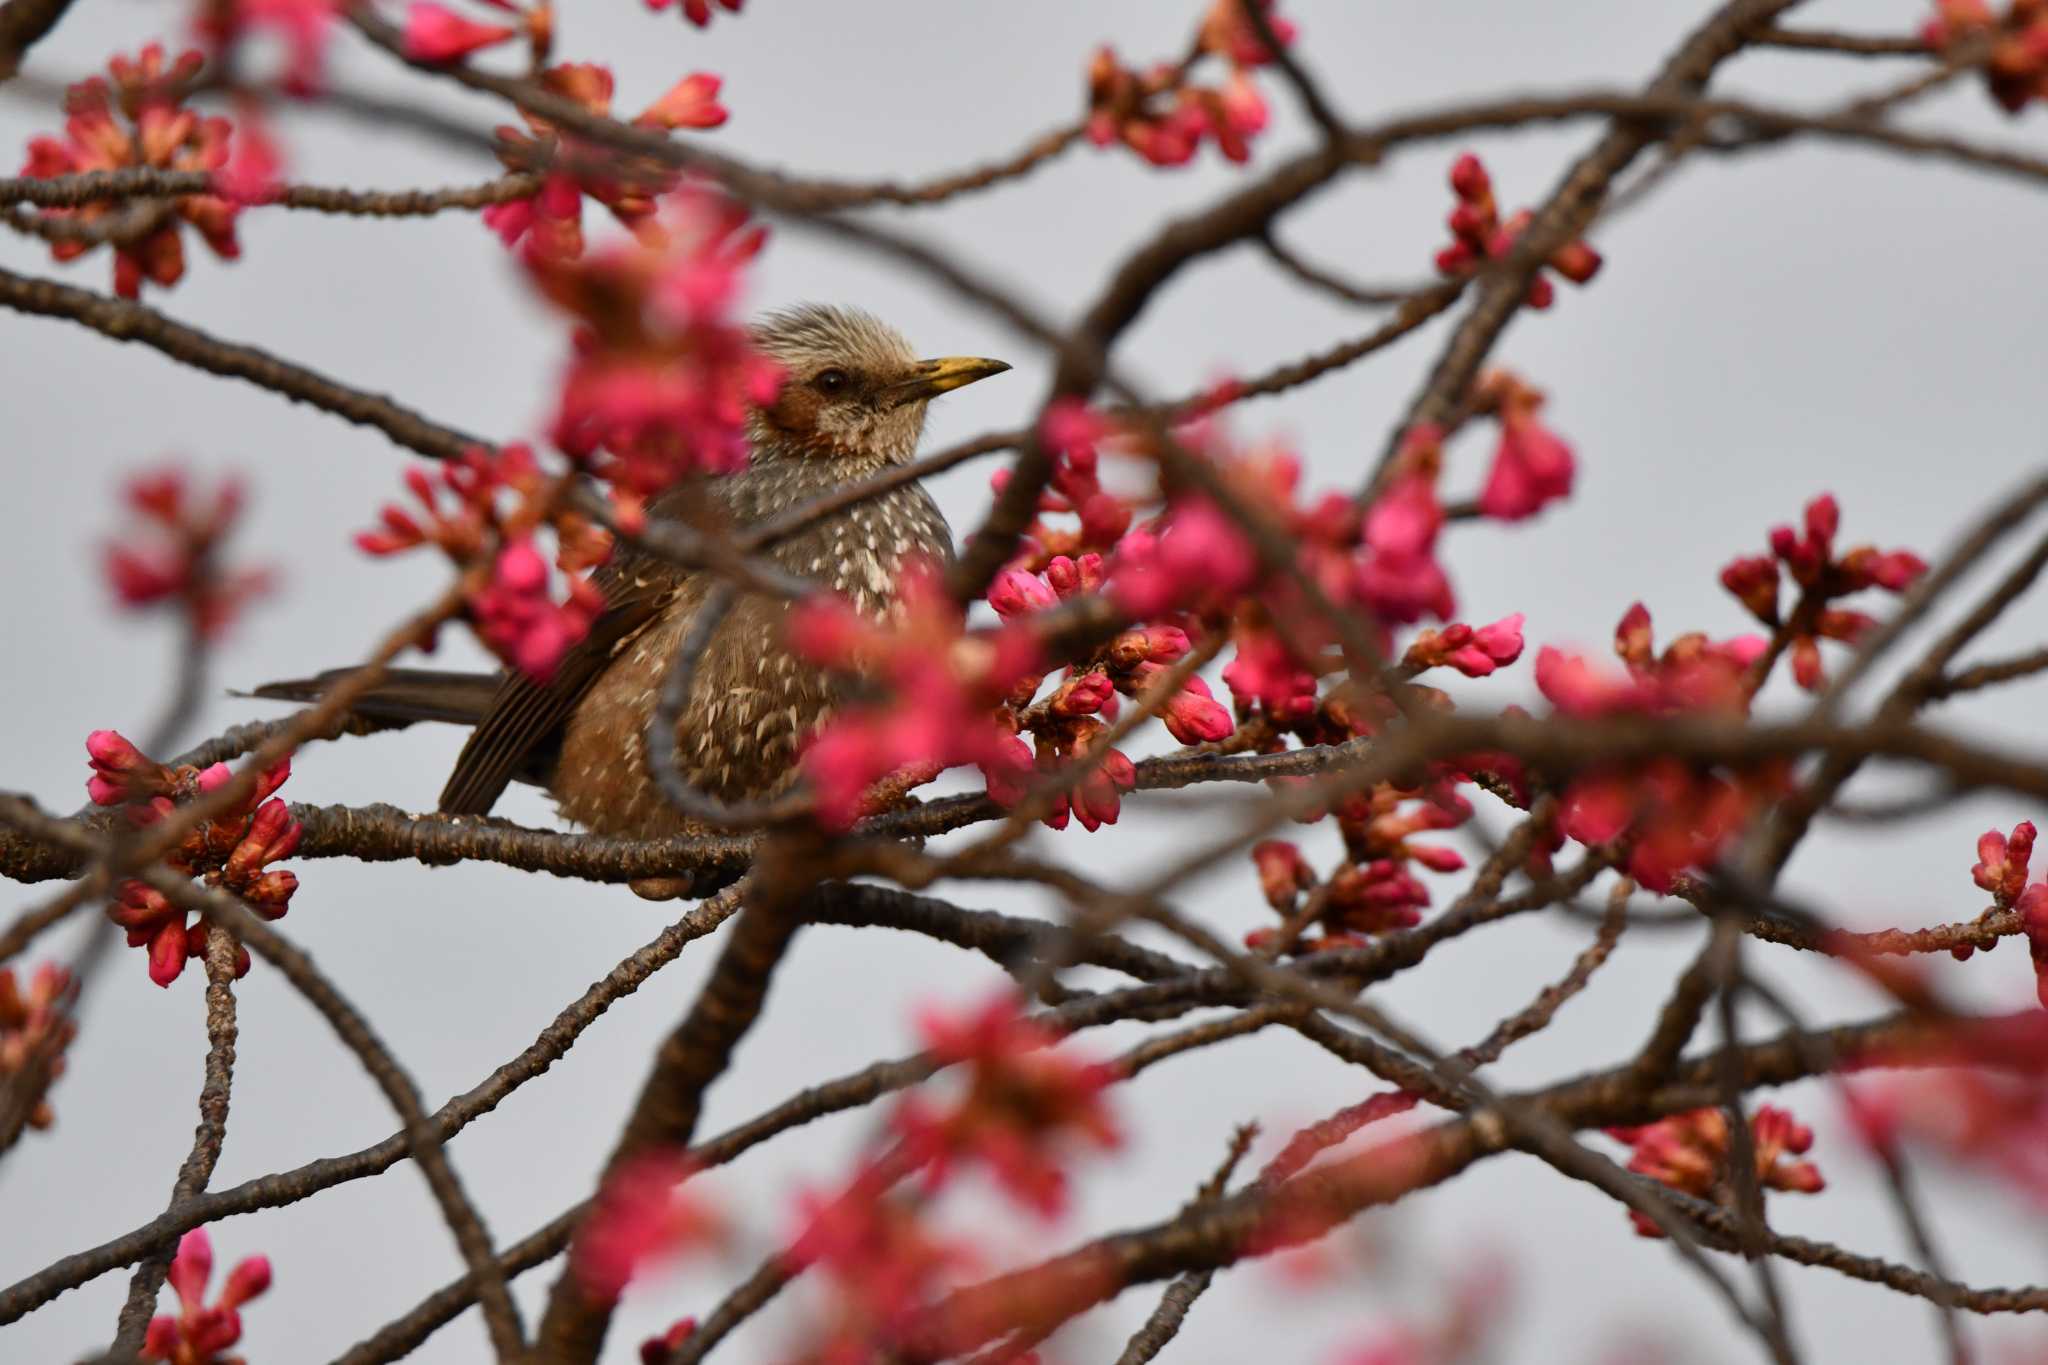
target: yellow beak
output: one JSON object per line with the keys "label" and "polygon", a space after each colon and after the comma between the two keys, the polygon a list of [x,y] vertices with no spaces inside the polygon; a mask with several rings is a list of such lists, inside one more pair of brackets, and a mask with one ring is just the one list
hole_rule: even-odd
{"label": "yellow beak", "polygon": [[1012,367],[999,360],[964,356],[923,360],[914,365],[910,377],[891,386],[886,392],[891,406],[928,399],[1008,370]]}

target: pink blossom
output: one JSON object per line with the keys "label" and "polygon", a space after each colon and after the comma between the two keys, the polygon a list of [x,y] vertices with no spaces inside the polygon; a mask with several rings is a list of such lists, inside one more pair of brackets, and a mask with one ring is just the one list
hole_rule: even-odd
{"label": "pink blossom", "polygon": [[745,211],[704,191],[671,199],[664,249],[630,242],[577,261],[529,253],[527,267],[541,291],[583,325],[577,350],[564,377],[551,430],[556,443],[637,504],[691,473],[730,473],[744,467],[749,457],[744,428],[749,411],[773,401],[781,383],[780,367],[754,349],[744,326],[731,312],[738,295],[739,270],[760,244],[746,229]]}
{"label": "pink blossom", "polygon": [[[1641,1127],[1608,1129],[1610,1136],[1633,1147],[1628,1169],[1696,1197],[1727,1196],[1726,1176],[1730,1152],[1730,1127],[1722,1110],[1707,1108],[1684,1113]],[[1750,1120],[1757,1181],[1766,1188],[1808,1194],[1821,1192],[1825,1182],[1813,1163],[1800,1159],[1812,1148],[1813,1133],[1780,1107],[1762,1105]],[[1640,1214],[1633,1215],[1638,1231],[1645,1236],[1663,1236],[1655,1224]]]}
{"label": "pink blossom", "polygon": [[260,569],[223,569],[219,563],[219,548],[239,517],[243,499],[240,481],[224,479],[210,494],[195,490],[182,469],[171,466],[135,475],[124,490],[133,517],[130,525],[108,544],[105,553],[105,572],[121,605],[134,609],[175,603],[202,637],[217,639],[245,606],[271,588],[272,574]]}
{"label": "pink blossom", "polygon": [[197,1227],[183,1235],[166,1277],[179,1302],[179,1315],[154,1317],[147,1330],[140,1359],[184,1365],[235,1365],[221,1354],[238,1343],[243,1332],[238,1308],[266,1292],[273,1278],[268,1258],[259,1255],[243,1259],[231,1271],[218,1299],[209,1306],[204,1299],[214,1260],[206,1229]]}
{"label": "pink blossom", "polygon": [[1000,570],[987,595],[987,600],[1001,618],[1007,621],[1055,606],[1059,600],[1056,592],[1037,574],[1014,567]]}
{"label": "pink blossom", "polygon": [[2000,906],[2010,907],[2017,901],[2025,887],[2031,854],[2037,835],[2036,826],[2030,821],[2022,821],[2014,827],[2009,838],[1995,829],[1987,831],[1977,840],[1978,863],[1972,868],[1973,881],[1982,889],[1991,894]]}
{"label": "pink blossom", "polygon": [[843,1192],[829,1198],[807,1193],[798,1201],[804,1227],[786,1254],[796,1267],[817,1267],[834,1288],[832,1315],[803,1359],[851,1364],[896,1356],[895,1346],[943,1285],[976,1268],[980,1259],[966,1243],[939,1236],[927,1225],[918,1203],[888,1198],[890,1180],[871,1167],[860,1171]]}
{"label": "pink blossom", "polygon": [[113,806],[170,794],[176,784],[176,774],[146,756],[122,735],[112,730],[96,730],[88,735],[86,745],[93,776],[88,781],[88,795],[96,805]]}
{"label": "pink blossom", "polygon": [[706,129],[721,126],[729,117],[728,111],[717,100],[722,82],[718,76],[698,71],[681,79],[633,121],[636,125],[667,130],[682,128]]}
{"label": "pink blossom", "polygon": [[1454,623],[1439,630],[1427,629],[1419,633],[1403,655],[1403,663],[1416,671],[1437,666],[1449,666],[1469,677],[1484,677],[1519,658],[1524,648],[1522,630],[1524,614],[1517,613],[1477,629],[1462,623]]}
{"label": "pink blossom", "polygon": [[1501,437],[1488,478],[1478,500],[1481,510],[1488,516],[1507,522],[1533,516],[1547,503],[1570,495],[1576,464],[1570,447],[1530,414],[1503,417]]}
{"label": "pink blossom", "polygon": [[410,60],[431,64],[451,63],[516,36],[518,31],[515,27],[473,21],[442,5],[426,0],[414,0],[407,12],[402,38],[404,53]]}
{"label": "pink blossom", "polygon": [[1318,682],[1313,674],[1302,668],[1277,637],[1267,631],[1239,637],[1236,657],[1223,671],[1223,680],[1241,707],[1263,704],[1273,716],[1297,719],[1315,710]]}
{"label": "pink blossom", "polygon": [[1245,590],[1257,574],[1257,559],[1249,542],[1228,517],[1206,498],[1187,498],[1171,507],[1163,532],[1154,537],[1127,537],[1111,566],[1111,588],[1119,606],[1135,617],[1149,617],[1199,597],[1226,597]]}
{"label": "pink blossom", "polygon": [[1184,687],[1169,700],[1162,711],[1162,720],[1173,737],[1184,744],[1220,741],[1233,733],[1235,727],[1230,712],[1215,700],[1206,682],[1197,676],[1190,677]]}
{"label": "pink blossom", "polygon": [[258,104],[247,102],[240,109],[238,132],[233,142],[233,151],[225,165],[214,173],[214,186],[222,197],[239,206],[269,202],[280,194],[284,166],[283,157]]}
{"label": "pink blossom", "polygon": [[811,742],[800,759],[823,824],[846,829],[863,813],[862,798],[877,781],[908,769],[931,775],[953,766],[976,764],[999,780],[1015,777],[1015,736],[992,711],[1036,666],[1038,647],[1027,629],[1009,624],[992,633],[968,633],[930,565],[911,565],[904,570],[898,605],[888,623],[871,623],[844,605],[824,602],[792,611],[789,640],[797,651],[830,667],[861,667],[887,689],[889,701],[841,711]]}
{"label": "pink blossom", "polygon": [[543,681],[552,676],[566,652],[583,638],[603,608],[602,596],[586,579],[570,574],[568,598],[558,604],[549,593],[550,567],[529,539],[518,539],[501,548],[495,560],[491,579],[470,596],[469,609],[480,639],[503,658],[531,677]]}
{"label": "pink blossom", "polygon": [[1271,907],[1283,914],[1291,913],[1301,892],[1312,887],[1317,879],[1297,845],[1283,840],[1265,840],[1254,845],[1250,851],[1258,876],[1263,896]]}
{"label": "pink blossom", "polygon": [[1399,479],[1375,503],[1364,519],[1364,551],[1356,567],[1356,589],[1362,599],[1387,623],[1410,624],[1429,614],[1447,620],[1455,613],[1455,599],[1447,578],[1434,553],[1436,537],[1444,519],[1432,478],[1418,472]]}
{"label": "pink blossom", "polygon": [[[38,178],[129,169],[217,173],[229,159],[230,121],[180,108],[205,60],[192,50],[167,63],[162,44],[149,43],[132,59],[118,55],[108,62],[109,79],[95,76],[69,86],[65,100],[67,119],[64,138],[32,137],[22,174]],[[168,288],[183,277],[186,261],[181,225],[192,226],[217,258],[231,261],[241,254],[234,227],[240,207],[217,195],[186,195],[165,202],[167,210],[139,231],[113,234],[114,290],[121,298],[138,299],[144,281]],[[85,224],[102,223],[130,208],[119,201],[101,201],[75,207],[42,209],[42,216]],[[51,242],[51,256],[61,263],[89,253],[99,243],[73,238]]]}
{"label": "pink blossom", "polygon": [[985,1164],[1008,1195],[1045,1217],[1057,1214],[1065,1204],[1065,1180],[1061,1164],[1071,1144],[1079,1140],[1107,1150],[1121,1145],[1121,1135],[1104,1102],[1104,1090],[1116,1078],[1108,1066],[1080,1059],[1057,1047],[1058,1037],[1023,1015],[1007,992],[978,1010],[956,1013],[931,1008],[920,1013],[919,1023],[930,1058],[940,1066],[964,1065],[968,1070],[964,1098],[951,1109],[938,1113],[916,1101],[900,1107],[894,1121],[913,1159],[929,1165],[929,1181],[937,1186],[964,1160]]}
{"label": "pink blossom", "polygon": [[1800,588],[1804,619],[1812,621],[1795,635],[1788,650],[1796,683],[1809,690],[1818,690],[1827,683],[1819,641],[1829,639],[1855,644],[1878,625],[1876,617],[1831,605],[1839,598],[1873,587],[1903,593],[1926,571],[1926,563],[1908,550],[1884,552],[1865,544],[1838,553],[1835,547],[1842,513],[1833,495],[1822,494],[1806,506],[1802,526],[1778,525],[1769,534],[1772,557],[1740,557],[1724,567],[1720,580],[1764,625],[1779,626],[1777,592],[1781,569]]}
{"label": "pink blossom", "polygon": [[[78,981],[69,969],[53,962],[44,962],[28,978],[25,990],[18,986],[14,968],[0,965],[0,1085],[12,1086],[28,1106],[27,1126],[40,1130],[51,1127],[55,1117],[46,1093],[65,1070],[64,1053],[78,1032],[72,1013],[78,994]],[[32,1067],[40,1067],[40,1076],[31,1074]]]}
{"label": "pink blossom", "polygon": [[[1240,68],[1260,66],[1272,61],[1272,55],[1261,35],[1243,11],[1243,0],[1215,0],[1204,17],[1197,39],[1198,46]],[[1283,47],[1291,45],[1298,33],[1297,25],[1277,13],[1276,0],[1256,0],[1276,41]]]}
{"label": "pink blossom", "polygon": [[586,1292],[605,1302],[615,1302],[626,1286],[650,1261],[673,1258],[715,1244],[723,1235],[720,1220],[686,1183],[698,1169],[687,1156],[670,1152],[651,1152],[632,1157],[607,1176],[575,1242],[571,1262]]}
{"label": "pink blossom", "polygon": [[[1485,261],[1506,256],[1533,217],[1526,209],[1502,221],[1491,180],[1478,158],[1467,152],[1455,158],[1447,178],[1458,202],[1446,221],[1454,240],[1435,255],[1438,272],[1453,277],[1469,274]],[[1564,278],[1580,286],[1590,281],[1603,263],[1599,253],[1582,240],[1571,241],[1554,252],[1544,264]],[[1555,299],[1555,289],[1548,277],[1540,274],[1532,279],[1524,302],[1534,310],[1547,309]]]}

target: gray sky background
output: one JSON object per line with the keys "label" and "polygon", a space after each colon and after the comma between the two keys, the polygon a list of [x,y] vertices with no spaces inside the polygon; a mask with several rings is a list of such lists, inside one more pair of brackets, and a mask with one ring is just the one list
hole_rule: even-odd
{"label": "gray sky background", "polygon": [[[1937,552],[1993,495],[2039,469],[2046,200],[2011,183],[1838,147],[1802,146],[1688,165],[1652,203],[1598,233],[1607,271],[1511,329],[1497,356],[1552,392],[1550,417],[1580,452],[1580,494],[1530,525],[1452,529],[1447,551],[1468,620],[1526,610],[1530,640],[1604,649],[1622,609],[1642,597],[1661,633],[1747,629],[1714,575],[1823,488],[1841,497],[1846,539]],[[348,541],[398,489],[407,458],[374,435],[55,322],[0,315],[16,532],[4,544],[8,785],[63,810],[80,801],[87,730],[145,726],[168,686],[171,632],[110,613],[95,559],[123,472],[173,454],[249,476],[255,502],[240,552],[284,568],[283,594],[250,616],[217,658],[220,688],[352,661],[442,576],[427,558],[367,561]],[[613,62],[626,115],[694,68],[722,73],[733,117],[716,144],[762,162],[844,176],[914,175],[978,162],[1074,115],[1094,43],[1146,60],[1181,51],[1199,3],[863,4],[758,0],[703,33],[627,0],[564,5],[560,55]],[[1266,1265],[1222,1276],[1166,1359],[1323,1361],[1389,1313],[1433,1311],[1455,1272],[1494,1251],[1513,1265],[1498,1360],[1596,1360],[1632,1334],[1652,1333],[1681,1361],[1741,1361],[1755,1352],[1666,1248],[1638,1242],[1614,1205],[1520,1158],[1503,1158],[1360,1225],[1324,1289],[1303,1294]],[[224,267],[194,247],[187,281],[152,302],[223,337],[256,343],[494,438],[528,434],[544,411],[564,340],[473,217],[387,223],[257,211],[243,218],[244,260]],[[439,869],[306,861],[286,929],[352,994],[435,1103],[476,1083],[673,915],[628,894],[483,866]],[[204,1049],[200,972],[160,993],[125,952],[102,977],[56,1100],[56,1135],[31,1135],[0,1169],[0,1281],[155,1216],[188,1143]],[[1593,0],[1566,5],[1289,0],[1307,62],[1358,119],[1507,90],[1636,85],[1706,6]],[[213,1229],[219,1262],[268,1252],[277,1287],[244,1315],[252,1360],[324,1360],[448,1280],[460,1264],[415,1171],[407,1169]],[[1268,1034],[1155,1069],[1121,1097],[1135,1140],[1084,1180],[1076,1220],[1013,1248],[1016,1255],[1169,1215],[1214,1164],[1233,1124],[1256,1116],[1277,1136],[1378,1087],[1291,1037]],[[713,1088],[703,1132],[715,1133],[808,1084],[911,1049],[915,1003],[978,998],[997,978],[980,960],[898,936],[818,928],[801,937],[735,1070]],[[660,1036],[686,1007],[714,951],[703,944],[609,1013],[553,1073],[462,1134],[450,1149],[499,1242],[517,1239],[584,1194]],[[1122,153],[1079,149],[1027,182],[903,219],[1064,320],[1167,211],[1207,203],[1243,174],[1215,161],[1163,174]],[[382,1139],[395,1122],[352,1058],[262,964],[244,981],[233,1117],[215,1187]],[[1127,339],[1131,365],[1164,391],[1269,367],[1374,325],[1296,285],[1247,248],[1195,266],[1154,302]],[[933,417],[931,445],[1024,418],[1044,390],[1044,357],[927,281],[784,228],[756,271],[750,302],[855,301],[899,323],[925,351],[1005,355],[1018,372],[949,401]],[[1911,829],[1821,831],[1789,878],[1856,927],[1942,922],[1982,908],[1968,874],[1976,832],[2044,812],[1982,799]],[[1405,152],[1287,216],[1287,240],[1362,279],[1415,279],[1441,241],[1450,144]],[[710,1180],[749,1238],[739,1261],[634,1288],[607,1359],[684,1311],[703,1312],[790,1224],[791,1185],[834,1181],[875,1116],[820,1122]],[[1445,1046],[1465,1045],[1565,969],[1585,930],[1526,919],[1460,941],[1378,994]],[[1353,488],[1446,335],[1442,323],[1372,363],[1237,413],[1237,431],[1298,440],[1315,487]],[[1519,1085],[1618,1060],[1639,1038],[1696,936],[1637,932],[1584,996],[1496,1070]],[[1833,1189],[1771,1203],[1778,1227],[1905,1259],[1904,1241],[1824,1088],[1790,1091]],[[1935,1359],[1927,1306],[1796,1267],[1785,1272],[1810,1361]],[[316,115],[286,124],[294,179],[391,188],[476,181],[495,173],[489,160]],[[284,794],[297,800],[431,806],[460,736],[426,730],[307,750]],[[1928,1169],[1943,1246],[1973,1283],[2039,1282],[2048,1269],[2032,1211],[1995,1189]],[[29,69],[70,78],[183,23],[186,5],[82,0]],[[1765,53],[1738,60],[1716,88],[1817,106],[1909,75],[1908,65]],[[1110,879],[1138,876],[1200,832],[1188,806],[1133,800],[1116,835],[1042,834],[1045,846]],[[106,1275],[0,1333],[0,1358],[61,1361],[107,1341],[126,1274]],[[1540,199],[1593,126],[1476,139],[1508,208]],[[1822,1019],[1871,1013],[1870,993],[1781,951],[1755,950],[1759,970]],[[2043,112],[2008,124],[1972,84],[1917,110],[1916,120],[2042,147]],[[1958,995],[2013,1008],[2033,993],[2023,946],[1939,969]],[[2038,754],[2037,686],[1943,714],[1980,737]],[[489,124],[499,110],[407,78],[344,42],[341,77]],[[1264,920],[1248,865],[1189,889],[1187,904],[1231,937]],[[1059,1359],[1105,1360],[1157,1296],[1142,1289],[1061,1337]],[[1929,7],[1894,0],[1803,6],[1801,21],[1908,32]],[[106,290],[108,260],[52,268],[37,243],[7,238],[0,263]],[[958,527],[986,507],[986,465],[950,474],[934,489]],[[2028,602],[1980,644],[1980,657],[2038,645],[2044,613]],[[1282,88],[1268,81],[1279,126],[1256,147],[1254,171],[1306,140]],[[418,1354],[431,1363],[485,1358],[474,1314]],[[54,111],[0,100],[0,146],[58,126]],[[794,1326],[785,1314],[752,1325],[729,1353],[769,1360]],[[1449,486],[1477,487],[1488,442],[1454,446]],[[1527,663],[1472,695],[1498,703],[1529,696]],[[215,695],[202,730],[272,711]],[[963,902],[1046,912],[1048,903],[959,887]],[[546,823],[545,800],[521,791],[500,813]],[[1979,1342],[2026,1340],[2013,1324],[1970,1325]],[[49,893],[0,887],[0,915]],[[555,1270],[519,1282],[530,1315]],[[1102,1053],[1138,1036],[1114,1029],[1085,1043]],[[442,660],[477,657],[452,631]]]}

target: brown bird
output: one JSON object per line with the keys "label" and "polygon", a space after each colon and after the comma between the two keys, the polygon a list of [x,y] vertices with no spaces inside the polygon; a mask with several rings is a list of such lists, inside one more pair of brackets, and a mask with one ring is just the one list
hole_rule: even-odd
{"label": "brown bird", "polygon": [[[442,813],[484,815],[514,779],[547,787],[563,815],[596,833],[637,837],[690,832],[694,826],[663,797],[645,763],[645,737],[663,679],[715,578],[622,548],[592,576],[607,605],[594,627],[544,684],[515,671],[494,675],[398,669],[351,709],[368,722],[445,721],[475,726],[439,799]],[[913,457],[933,397],[1009,369],[1000,361],[965,356],[920,361],[900,333],[861,310],[810,305],[771,315],[755,327],[754,344],[783,367],[786,380],[776,400],[748,417],[750,464],[741,474],[683,484],[652,500],[652,514],[740,530]],[[741,593],[700,657],[676,732],[678,766],[692,785],[725,802],[775,795],[795,781],[797,748],[840,698],[841,683],[789,651],[781,629],[787,603],[763,594]],[[819,519],[764,551],[778,567],[846,595],[863,612],[878,616],[891,604],[906,558],[951,559],[951,530],[925,489],[913,482]],[[312,701],[349,669],[259,687],[255,696]]]}

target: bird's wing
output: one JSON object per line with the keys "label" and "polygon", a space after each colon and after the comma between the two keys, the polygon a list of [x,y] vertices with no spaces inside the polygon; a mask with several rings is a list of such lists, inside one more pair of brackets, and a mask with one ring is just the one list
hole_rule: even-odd
{"label": "bird's wing", "polygon": [[517,669],[508,670],[461,752],[440,797],[439,809],[448,815],[487,814],[509,783],[533,766],[557,740],[562,727],[586,691],[609,666],[618,647],[652,622],[675,593],[684,575],[639,557],[620,568],[617,556],[591,574],[607,605],[583,640],[570,649],[547,682],[536,682]]}

